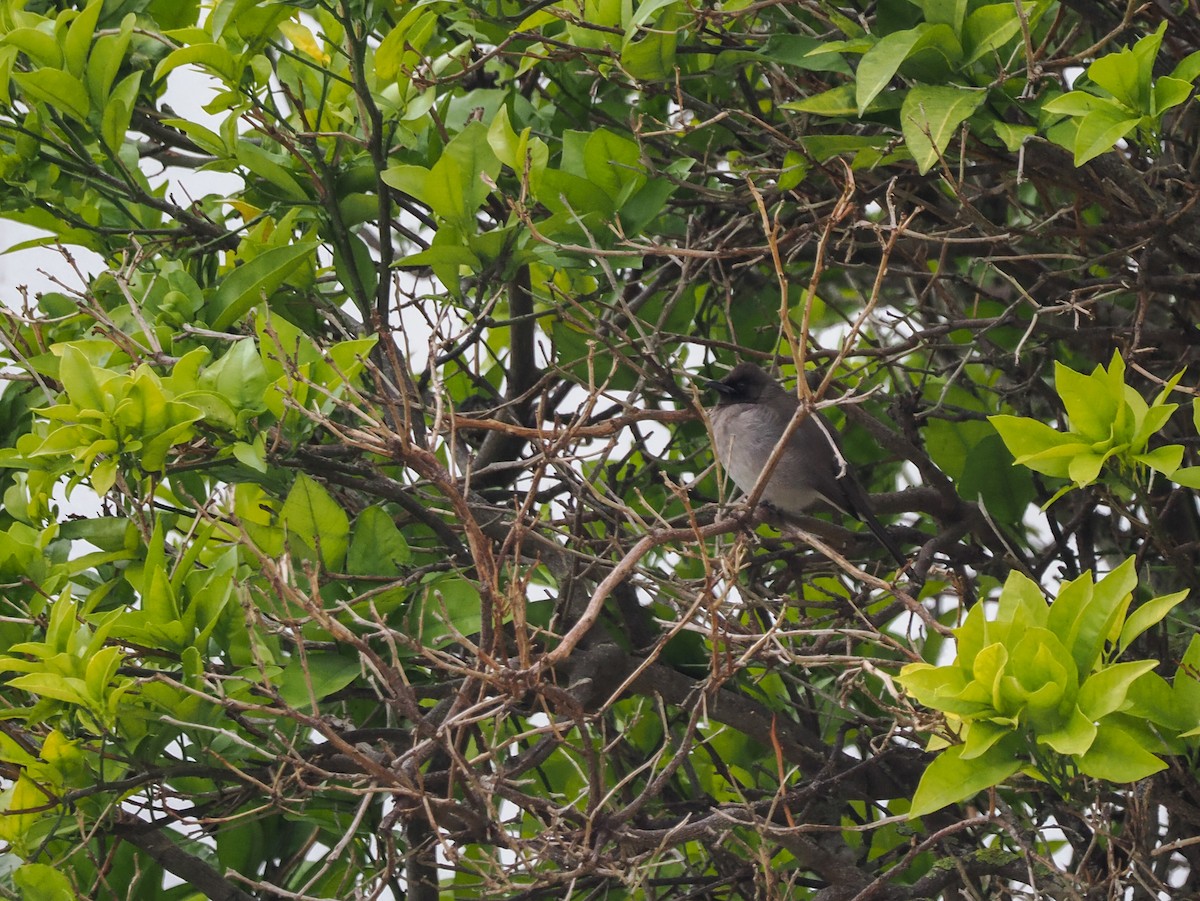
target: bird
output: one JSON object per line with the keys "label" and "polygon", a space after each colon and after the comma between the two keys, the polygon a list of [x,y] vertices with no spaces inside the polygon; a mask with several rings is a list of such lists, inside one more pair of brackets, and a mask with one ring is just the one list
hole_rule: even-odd
{"label": "bird", "polygon": [[[832,425],[814,409],[793,431],[762,492],[761,501],[788,517],[795,517],[821,502],[866,524],[869,529],[902,567],[907,563],[904,553],[874,514],[866,493],[850,468]],[[750,493],[797,410],[800,401],[757,364],[742,361],[723,378],[707,382],[706,387],[718,394],[718,402],[709,411],[716,458],[737,486],[745,493]]]}

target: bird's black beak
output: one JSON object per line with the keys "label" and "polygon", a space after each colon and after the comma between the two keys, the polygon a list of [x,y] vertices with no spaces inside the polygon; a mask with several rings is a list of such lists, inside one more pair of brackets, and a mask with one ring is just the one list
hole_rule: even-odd
{"label": "bird's black beak", "polygon": [[704,384],[705,389],[715,391],[723,396],[728,397],[732,396],[736,392],[733,388],[721,381],[715,380],[709,380]]}

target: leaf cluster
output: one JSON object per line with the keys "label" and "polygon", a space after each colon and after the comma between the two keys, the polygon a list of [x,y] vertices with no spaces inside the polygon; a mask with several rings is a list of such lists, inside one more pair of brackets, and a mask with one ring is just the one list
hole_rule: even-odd
{"label": "leaf cluster", "polygon": [[[1195,616],[1181,593],[1200,587],[1196,430],[1171,415],[1198,362],[1193,310],[1200,229],[1195,84],[1200,22],[1153,4],[966,0],[872,3],[651,0],[422,0],[418,2],[197,0],[0,1],[0,217],[27,229],[6,257],[31,285],[6,292],[0,318],[0,841],[0,894],[16,898],[482,897],[983,898],[1167,896],[1200,869],[1194,742],[1200,710]],[[897,573],[863,525],[818,511],[787,525],[744,509],[712,465],[702,386],[741,357],[773,368],[827,416],[876,511],[912,560]]]}
{"label": "leaf cluster", "polygon": [[[943,666],[921,663],[906,665],[897,679],[914,699],[946,714],[950,731],[962,741],[941,752],[927,770],[913,799],[912,816],[924,815],[1003,782],[1021,770],[1064,789],[1074,772],[1117,783],[1137,782],[1167,767],[1160,754],[1179,753],[1180,709],[1149,689],[1148,677],[1163,683],[1154,673],[1160,662],[1153,660],[1113,661],[1139,636],[1161,620],[1189,594],[1185,590],[1148,601],[1127,616],[1137,579],[1132,557],[1098,581],[1089,572],[1064,584],[1048,606],[1038,585],[1019,573],[1010,574],[999,595],[994,619],[986,619],[986,604],[976,605],[956,632],[957,652],[955,662]],[[1189,671],[1180,670],[1171,700],[1181,700],[1194,681]],[[1186,657],[1200,653],[1200,644],[1194,639]]]}
{"label": "leaf cluster", "polygon": [[1185,373],[1175,374],[1149,405],[1125,379],[1125,365],[1119,354],[1114,354],[1108,368],[1098,365],[1090,375],[1080,374],[1060,363],[1055,363],[1055,388],[1072,428],[1063,432],[1035,419],[1000,414],[988,418],[1015,458],[1015,463],[1053,477],[1070,479],[1075,484],[1063,488],[1047,502],[1047,506],[1072,489],[1094,484],[1106,463],[1142,483],[1144,471],[1155,471],[1178,483],[1191,486],[1197,484],[1193,466],[1181,468],[1185,450],[1182,444],[1160,444],[1150,450],[1149,443],[1159,435],[1179,406],[1166,400]]}

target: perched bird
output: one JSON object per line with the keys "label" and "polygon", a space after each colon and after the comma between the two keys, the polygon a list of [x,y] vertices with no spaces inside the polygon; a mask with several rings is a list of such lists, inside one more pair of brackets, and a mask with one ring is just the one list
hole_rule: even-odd
{"label": "perched bird", "polygon": [[[868,497],[852,473],[831,424],[814,410],[792,433],[762,493],[760,500],[788,516],[797,516],[820,501],[864,522],[902,567],[906,562],[904,554],[871,510]],[[745,493],[750,493],[797,410],[799,401],[759,366],[744,361],[719,381],[710,381],[706,386],[720,395],[716,406],[709,410],[717,458],[737,486]]]}

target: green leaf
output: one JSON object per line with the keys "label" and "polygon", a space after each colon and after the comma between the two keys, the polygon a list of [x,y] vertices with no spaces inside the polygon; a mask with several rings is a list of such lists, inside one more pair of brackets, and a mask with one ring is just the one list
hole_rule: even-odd
{"label": "green leaf", "polygon": [[115,154],[126,142],[132,113],[140,85],[142,72],[135,72],[125,78],[112,93],[104,107],[101,131],[106,144]]}
{"label": "green leaf", "polygon": [[1122,653],[1133,641],[1147,630],[1158,623],[1176,606],[1188,596],[1189,592],[1187,589],[1155,598],[1139,606],[1126,620],[1121,631],[1118,643],[1118,653]]}
{"label": "green leaf", "polygon": [[114,550],[123,549],[126,545],[128,530],[135,527],[130,520],[121,516],[96,516],[83,519],[77,519],[63,523],[59,529],[59,537],[70,540],[83,540],[104,550]]}
{"label": "green leaf", "polygon": [[318,702],[353,683],[362,674],[362,664],[357,656],[309,651],[303,658],[298,655],[292,658],[281,675],[279,686],[282,700],[291,707],[302,710],[312,710],[312,700]]}
{"label": "green leaf", "polygon": [[1143,37],[1136,42],[1131,51],[1137,63],[1137,70],[1139,77],[1139,99],[1148,97],[1155,61],[1159,52],[1167,27],[1167,21],[1163,20],[1159,24],[1155,31]]}
{"label": "green leaf", "polygon": [[[989,627],[985,605],[976,603],[968,612],[961,626],[954,630],[958,648],[958,665],[971,671],[974,659],[990,642],[988,637]],[[1012,583],[1016,580],[1030,581],[1015,570],[1010,572],[1007,582]],[[1008,591],[1007,584],[1004,591]]]}
{"label": "green leaf", "polygon": [[146,546],[146,558],[140,567],[130,567],[126,572],[126,578],[139,590],[141,610],[146,614],[147,621],[152,624],[163,625],[176,621],[180,614],[178,602],[169,580],[163,518],[155,519],[154,529]]}
{"label": "green leaf", "polygon": [[[1163,429],[1178,408],[1177,404],[1158,403],[1154,406],[1146,408],[1144,401],[1131,386],[1127,386],[1128,392],[1127,404],[1134,414],[1136,430],[1130,439],[1130,443],[1133,449],[1140,450],[1145,448],[1153,436]],[[1167,445],[1167,447],[1174,447],[1178,445]],[[1140,416],[1140,423],[1136,421]]]}
{"label": "green leaf", "polygon": [[116,33],[102,34],[92,45],[87,61],[85,77],[92,102],[97,106],[106,104],[112,84],[118,74],[131,40],[136,17],[131,11],[123,18],[120,28]]}
{"label": "green leaf", "polygon": [[1132,457],[1133,460],[1170,478],[1178,469],[1182,462],[1184,450],[1183,445],[1165,445],[1147,453],[1137,454]]}
{"label": "green leaf", "polygon": [[426,647],[441,647],[454,642],[461,636],[468,637],[479,632],[482,623],[481,602],[478,590],[472,583],[454,573],[437,576],[426,582],[424,594],[415,610],[420,616],[419,622],[412,624],[410,633]]}
{"label": "green leaf", "polygon": [[[964,65],[969,65],[1005,45],[1020,33],[1021,25],[1015,6],[1010,3],[994,3],[977,8],[967,16],[963,27]],[[1025,2],[1023,6],[1025,14],[1032,19],[1037,15],[1037,3]]]}
{"label": "green leaf", "polygon": [[[982,504],[990,516],[1000,522],[1019,523],[1036,495],[1032,481],[1027,470],[1013,466],[1014,460],[998,434],[991,432],[976,444],[966,458],[960,477],[955,480],[955,486],[960,496],[969,501]],[[985,428],[987,424],[977,423]]]}
{"label": "green leaf", "polygon": [[323,486],[305,473],[300,473],[286,499],[281,512],[281,519],[290,534],[300,538],[309,548],[319,551],[321,561],[328,570],[337,570],[342,564],[347,550],[349,534],[349,520],[344,510],[329,494]]}
{"label": "green leaf", "polygon": [[394,81],[400,76],[402,64],[413,65],[435,30],[438,17],[436,12],[417,5],[407,12],[382,40],[375,53],[375,69],[377,77],[384,82]]}
{"label": "green leaf", "polygon": [[915,28],[886,35],[861,58],[856,74],[855,94],[857,113],[862,116],[873,99],[885,89],[906,59],[927,48],[936,48],[949,60],[961,59],[962,51],[952,29],[944,24],[922,23]]}
{"label": "green leaf", "polygon": [[82,679],[64,676],[58,673],[42,672],[35,672],[9,680],[6,684],[11,688],[32,693],[40,697],[53,699],[77,706],[88,708],[90,700],[86,684]]}
{"label": "green leaf", "polygon": [[[449,244],[440,245],[436,244],[426,250],[404,257],[393,264],[397,267],[431,267],[440,281],[453,291],[459,280],[459,269],[464,268],[473,274],[481,271],[483,265],[478,256],[466,246]],[[440,229],[438,237],[449,230]]]}
{"label": "green leaf", "polygon": [[232,54],[222,45],[214,43],[206,43],[182,47],[171,52],[157,64],[152,81],[157,82],[176,68],[185,65],[196,65],[219,77],[229,87],[236,85],[239,67]]}
{"label": "green leaf", "polygon": [[43,68],[31,73],[14,72],[12,77],[25,95],[35,101],[44,103],[55,109],[63,112],[82,122],[86,122],[90,110],[88,94],[81,80],[61,69]]}
{"label": "green leaf", "polygon": [[635,142],[604,128],[599,128],[587,138],[583,148],[583,164],[587,178],[604,191],[613,202],[613,206],[618,209],[646,180],[638,146]]}
{"label": "green leaf", "polygon": [[[640,234],[662,211],[668,199],[678,190],[679,186],[674,180],[661,176],[645,180],[644,184],[622,204],[619,214],[622,231],[626,238],[631,238]],[[781,177],[779,188],[785,190],[784,181]],[[684,160],[688,164],[692,164],[692,160]],[[800,169],[799,164],[794,170]]]}
{"label": "green leaf", "polygon": [[968,5],[967,0],[920,0],[917,4],[924,12],[926,21],[932,23],[939,23],[948,25],[956,35],[961,32],[966,14]]}
{"label": "green leaf", "polygon": [[1061,729],[1075,699],[1079,684],[1079,676],[1074,662],[1057,636],[1047,629],[1033,628],[1020,633],[1011,652],[1011,658],[1001,678],[997,680],[996,709],[1006,716],[1020,716],[1038,735]]}
{"label": "green leaf", "polygon": [[[945,474],[956,481],[962,477],[970,459],[981,442],[988,437],[999,439],[993,428],[986,423],[976,420],[951,420],[931,418],[923,430],[924,443],[932,459]],[[1007,455],[1010,463],[1012,455]]]}
{"label": "green leaf", "polygon": [[1090,65],[1087,71],[1089,79],[1109,93],[1124,108],[1126,113],[1133,111],[1150,112],[1148,98],[1140,96],[1140,80],[1136,60],[1130,50],[1125,50],[1098,58]]}
{"label": "green leaf", "polygon": [[997,121],[994,125],[994,130],[1009,152],[1018,152],[1026,139],[1038,132],[1034,126],[1020,125]]}
{"label": "green leaf", "polygon": [[1016,570],[1009,573],[1003,586],[992,631],[996,633],[995,627],[1004,624],[1012,624],[1022,631],[1031,627],[1049,627],[1051,609],[1047,604],[1041,587],[1034,581]]}
{"label": "green leaf", "polygon": [[974,711],[951,710],[948,704],[959,697],[967,685],[967,676],[959,666],[936,666],[926,663],[916,663],[904,666],[897,678],[898,683],[903,686],[907,693],[925,706],[948,712],[961,713]]}
{"label": "green leaf", "polygon": [[1166,111],[1185,102],[1191,95],[1194,86],[1190,82],[1164,75],[1155,82],[1153,92],[1152,116],[1160,116]]}
{"label": "green leaf", "polygon": [[[16,850],[27,850],[28,835],[43,814],[36,811],[50,800],[46,791],[24,773],[19,773],[14,784],[0,795],[0,837],[14,846]],[[74,901],[77,897],[73,891],[64,898],[57,890],[60,883],[46,875],[46,865],[35,864],[30,866],[39,868],[25,874],[23,883],[18,881],[19,875],[27,867],[23,867],[14,873],[14,881],[24,889],[27,887],[38,901]],[[33,836],[34,844],[39,840],[39,836]],[[35,811],[30,814],[21,811]],[[39,896],[36,892],[45,892]]]}
{"label": "green leaf", "polygon": [[[1173,712],[1190,719],[1191,723],[1200,722],[1200,635],[1194,634],[1191,638],[1181,660],[1173,683],[1170,687],[1170,707]],[[1149,676],[1131,686],[1131,694],[1146,695],[1156,695],[1161,686],[1153,682]],[[1146,691],[1146,682],[1151,682],[1151,691]]]}
{"label": "green leaf", "polygon": [[196,384],[199,389],[215,393],[229,403],[239,413],[239,425],[245,418],[266,409],[264,398],[269,380],[255,341],[251,338],[245,338],[237,342],[219,359],[203,370]]}
{"label": "green leaf", "polygon": [[162,119],[162,124],[180,130],[185,134],[204,151],[219,158],[229,156],[230,152],[221,136],[201,124],[178,118]]}
{"label": "green leaf", "polygon": [[664,8],[680,5],[680,0],[644,0],[632,15],[622,15],[625,29],[625,40],[628,41],[633,39],[637,30],[648,23],[654,15]]}
{"label": "green leaf", "polygon": [[381,174],[381,179],[388,185],[418,200],[433,209],[429,186],[430,170],[423,166],[408,164],[401,164],[390,167]]}
{"label": "green leaf", "polygon": [[1013,726],[994,722],[986,719],[977,719],[964,723],[963,731],[964,743],[962,755],[963,761],[969,761],[983,756],[1000,741],[1014,733]]}
{"label": "green leaf", "polygon": [[236,269],[223,280],[209,301],[207,307],[208,317],[214,330],[225,329],[237,322],[252,308],[266,300],[308,259],[317,246],[317,242],[309,241],[270,249]]}
{"label": "green leaf", "polygon": [[124,658],[122,650],[114,645],[103,648],[92,656],[87,663],[85,673],[85,682],[89,695],[98,703],[103,701],[108,693],[108,688]]}
{"label": "green leaf", "polygon": [[792,101],[781,104],[782,109],[795,110],[830,117],[849,117],[857,114],[857,104],[855,100],[855,85],[846,83],[798,101]]}
{"label": "green leaf", "polygon": [[[1085,676],[1094,669],[1114,625],[1123,616],[1137,582],[1135,558],[1130,556],[1111,572],[1091,586],[1091,572],[1086,573],[1065,585],[1052,605],[1049,626],[1069,648],[1081,675]],[[1065,596],[1071,599],[1062,604]]]}
{"label": "green leaf", "polygon": [[642,39],[626,43],[621,47],[620,58],[621,66],[631,77],[640,81],[655,81],[669,78],[675,70],[678,35],[674,30],[651,31]]}
{"label": "green leaf", "polygon": [[356,575],[373,575],[396,576],[411,559],[411,550],[391,516],[379,506],[371,506],[362,511],[355,520],[347,561],[347,572]]}
{"label": "green leaf", "polygon": [[1136,128],[1140,117],[1131,117],[1128,112],[1112,104],[1106,104],[1087,114],[1080,124],[1074,143],[1075,166],[1079,167],[1099,155],[1112,149],[1118,141],[1124,138]]}
{"label": "green leaf", "polygon": [[235,484],[234,493],[234,513],[243,528],[254,543],[263,553],[273,557],[279,557],[284,551],[284,540],[283,530],[278,526],[276,514],[277,504],[261,487],[252,483],[240,482]]}
{"label": "green leaf", "polygon": [[115,485],[117,476],[117,459],[109,458],[98,463],[91,472],[89,478],[93,491],[99,495],[104,495]]}
{"label": "green leaf", "polygon": [[[46,864],[30,863],[21,866],[12,873],[13,882],[20,891],[21,901],[76,901],[78,896],[67,877],[57,868]],[[43,796],[28,806],[41,806],[46,800]],[[19,806],[26,806],[23,801]]]}
{"label": "green leaf", "polygon": [[1081,686],[1078,701],[1079,709],[1092,721],[1098,721],[1123,707],[1130,685],[1143,675],[1154,670],[1158,661],[1150,660],[1140,660],[1107,666],[1088,677]]}
{"label": "green leaf", "polygon": [[507,105],[502,104],[488,129],[487,136],[490,148],[501,163],[519,173],[523,168],[523,161],[518,151],[522,141],[528,134],[530,130],[526,128],[519,136],[511,124]]}
{"label": "green leaf", "polygon": [[[18,48],[0,43],[0,102],[9,107],[12,103],[11,90],[11,76],[18,59],[19,53]],[[25,137],[16,146],[20,147],[31,142],[29,138]]]}
{"label": "green leaf", "polygon": [[1089,79],[1108,92],[1130,111],[1145,114],[1152,114],[1150,90],[1153,62],[1158,53],[1167,24],[1163,20],[1157,30],[1137,41],[1132,49],[1126,49],[1099,58],[1090,65],[1087,71]]}
{"label": "green leaf", "polygon": [[52,34],[37,28],[29,27],[18,27],[7,31],[0,39],[0,43],[16,48],[29,57],[40,69],[60,69],[64,63],[60,46]]}
{"label": "green leaf", "polygon": [[1081,772],[1092,777],[1118,783],[1136,782],[1166,768],[1168,764],[1146,749],[1142,742],[1128,732],[1123,727],[1111,722],[1101,722],[1095,740],[1087,752],[1077,758],[1077,764]]}
{"label": "green leaf", "polygon": [[235,155],[237,161],[253,174],[258,176],[279,190],[285,199],[300,202],[306,202],[310,199],[307,191],[283,163],[286,157],[269,153],[258,145],[245,141],[239,141],[236,146]]}
{"label": "green leaf", "polygon": [[80,410],[101,410],[105,408],[105,394],[95,371],[85,355],[73,345],[68,344],[63,346],[59,367],[59,378],[72,404]]}
{"label": "green leaf", "polygon": [[1073,431],[1088,442],[1104,442],[1113,438],[1113,423],[1117,419],[1118,409],[1124,402],[1124,381],[1117,386],[1117,394],[1107,390],[1110,384],[1100,367],[1091,375],[1083,375],[1056,361],[1055,366],[1055,389],[1061,398]]}
{"label": "green leaf", "polygon": [[1080,706],[1076,705],[1067,721],[1060,730],[1039,734],[1037,738],[1038,743],[1052,748],[1061,755],[1077,755],[1085,752],[1092,744],[1097,733],[1097,728],[1093,721],[1081,711]]}
{"label": "green leaf", "polygon": [[[1128,688],[1123,714],[1165,727],[1173,732],[1188,727],[1186,710],[1200,711],[1200,685],[1181,668],[1175,679],[1175,686],[1170,685],[1153,671],[1134,681]],[[1194,694],[1185,688],[1180,694],[1174,690],[1188,682],[1196,690]],[[1200,717],[1194,717],[1191,722],[1200,721]]]}
{"label": "green leaf", "polygon": [[988,417],[1017,463],[1047,475],[1066,478],[1070,476],[1071,461],[1078,454],[1090,452],[1090,446],[1081,442],[1069,434],[1065,435],[1042,422],[1028,418],[1005,415],[996,415]]}
{"label": "green leaf", "polygon": [[501,162],[489,144],[489,129],[478,122],[471,122],[448,143],[431,169],[409,165],[392,166],[381,175],[384,182],[418,199],[440,217],[474,232],[472,217],[491,191],[488,181],[494,182],[500,171]]}
{"label": "green leaf", "polygon": [[1194,83],[1197,77],[1200,76],[1200,49],[1189,54],[1181,60],[1167,77],[1180,80],[1190,83]]}
{"label": "green leaf", "polygon": [[63,46],[63,56],[66,70],[76,77],[82,77],[89,51],[93,45],[97,23],[105,0],[90,0],[87,4],[68,26]]}
{"label": "green leaf", "polygon": [[267,473],[268,467],[262,435],[258,435],[253,443],[237,442],[230,447],[235,459],[259,473]]}
{"label": "green leaf", "polygon": [[940,753],[925,771],[916,790],[909,813],[910,819],[934,812],[952,804],[969,799],[980,792],[1000,784],[1019,770],[1023,762],[1018,755],[1019,741],[1014,736],[991,746],[984,754],[969,760],[963,759],[963,746],[953,746]]}
{"label": "green leaf", "polygon": [[969,664],[972,677],[985,688],[989,695],[994,696],[998,682],[1005,673],[1009,662],[1009,649],[1000,641],[995,641],[983,647],[971,660],[960,656],[960,664]]}
{"label": "green leaf", "polygon": [[[851,75],[852,71],[838,51],[832,49],[832,42],[827,42],[805,35],[785,33],[778,33],[770,36],[762,47],[751,56],[765,59],[804,70],[818,72],[835,72],[846,75]],[[870,48],[871,42],[864,42],[861,53]]]}
{"label": "green leaf", "polygon": [[1093,483],[1099,476],[1100,471],[1110,455],[1115,454],[1115,450],[1104,454],[1087,452],[1078,452],[1071,457],[1068,468],[1068,476],[1075,482],[1078,487],[1084,487]]}
{"label": "green leaf", "polygon": [[925,174],[937,161],[963,122],[977,110],[986,97],[984,92],[953,87],[918,85],[908,92],[901,110],[901,124],[906,143],[918,166],[919,174]]}
{"label": "green leaf", "polygon": [[[565,213],[572,230],[578,229],[576,220],[594,214],[607,219],[615,213],[613,202],[605,191],[586,177],[563,171],[549,168],[543,174],[542,181],[537,198],[555,213]],[[547,231],[544,223],[538,223],[543,234],[554,234]]]}
{"label": "green leaf", "polygon": [[1041,109],[1045,112],[1061,115],[1082,117],[1099,108],[1108,108],[1112,106],[1111,102],[1094,94],[1079,90],[1073,90],[1043,103]]}

